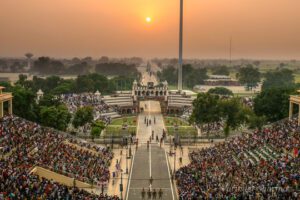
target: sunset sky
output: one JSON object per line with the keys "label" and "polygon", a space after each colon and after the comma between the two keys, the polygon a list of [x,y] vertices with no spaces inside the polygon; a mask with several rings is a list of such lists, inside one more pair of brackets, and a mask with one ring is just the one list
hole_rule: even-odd
{"label": "sunset sky", "polygon": [[[45,55],[55,57],[77,57],[91,56],[98,58],[102,56],[119,57],[137,56],[148,57],[178,57],[178,49],[179,0],[0,0],[0,57],[7,56],[22,56],[26,52],[31,52],[37,56]],[[229,44],[229,39],[232,35],[233,58],[251,58],[300,59],[300,0],[184,0],[184,58],[228,58]],[[151,23],[145,21],[147,17],[151,17]]]}

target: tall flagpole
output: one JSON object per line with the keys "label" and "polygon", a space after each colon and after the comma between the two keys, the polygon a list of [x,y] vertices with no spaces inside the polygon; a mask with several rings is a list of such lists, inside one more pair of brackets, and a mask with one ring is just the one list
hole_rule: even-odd
{"label": "tall flagpole", "polygon": [[183,60],[182,55],[183,49],[182,51],[183,47],[183,43],[182,45],[183,41],[183,0],[180,0],[180,20],[179,37],[179,57],[178,74],[178,90],[181,91],[182,91],[182,68]]}

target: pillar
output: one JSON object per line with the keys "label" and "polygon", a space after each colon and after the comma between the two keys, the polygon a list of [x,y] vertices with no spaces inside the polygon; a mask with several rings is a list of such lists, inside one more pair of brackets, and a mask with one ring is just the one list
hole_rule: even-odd
{"label": "pillar", "polygon": [[0,102],[0,118],[4,117],[3,116],[3,102]]}
{"label": "pillar", "polygon": [[293,104],[290,100],[289,109],[289,118],[291,121],[293,114]]}
{"label": "pillar", "polygon": [[12,115],[13,113],[13,108],[12,107],[13,103],[11,98],[9,101],[9,105],[8,109],[9,115]]}

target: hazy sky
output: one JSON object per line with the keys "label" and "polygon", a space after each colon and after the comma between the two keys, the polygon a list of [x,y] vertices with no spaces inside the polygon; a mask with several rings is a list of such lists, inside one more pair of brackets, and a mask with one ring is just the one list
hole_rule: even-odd
{"label": "hazy sky", "polygon": [[[148,57],[177,57],[178,47],[179,0],[0,0],[0,56],[21,56],[26,52],[33,52],[36,56],[45,55],[57,57],[92,56],[97,58],[103,55],[117,57],[137,56]],[[229,39],[232,35],[233,58],[280,58],[290,59],[295,58],[300,59],[300,0],[185,0],[184,17],[184,58],[228,58],[229,52]],[[152,23],[147,24],[145,20],[148,16],[152,18]]]}

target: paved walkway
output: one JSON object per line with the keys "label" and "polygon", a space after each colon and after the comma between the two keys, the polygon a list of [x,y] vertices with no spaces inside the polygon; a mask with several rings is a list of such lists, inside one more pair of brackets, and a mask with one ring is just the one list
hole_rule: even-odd
{"label": "paved walkway", "polygon": [[[139,115],[138,120],[138,125],[137,136],[139,140],[140,145],[134,156],[133,161],[132,169],[129,178],[129,182],[127,194],[125,199],[130,200],[134,200],[143,199],[141,194],[143,187],[146,191],[155,189],[158,193],[158,189],[162,189],[163,193],[163,200],[173,200],[177,199],[175,190],[171,181],[170,174],[170,167],[168,161],[166,152],[164,148],[159,146],[159,144],[155,140],[157,134],[160,139],[164,126],[163,118],[160,112],[160,107],[159,102],[151,101],[144,101],[146,102],[141,102],[141,106],[145,106],[145,111]],[[147,143],[152,133],[154,130],[154,139],[150,145],[148,150]],[[145,122],[145,118],[148,119],[148,127]],[[153,181],[150,185],[150,178],[152,175]],[[151,126],[149,123],[150,118],[151,120]],[[155,117],[155,123],[153,122]]]}
{"label": "paved walkway", "polygon": [[[156,85],[158,84],[158,81],[155,75],[152,74],[150,77],[150,75],[146,70],[146,66],[142,66],[144,67],[139,67],[138,69],[141,73],[142,75],[141,84],[145,86],[146,86],[148,82],[153,82],[155,86]],[[152,70],[154,69],[152,68],[151,68]]]}

